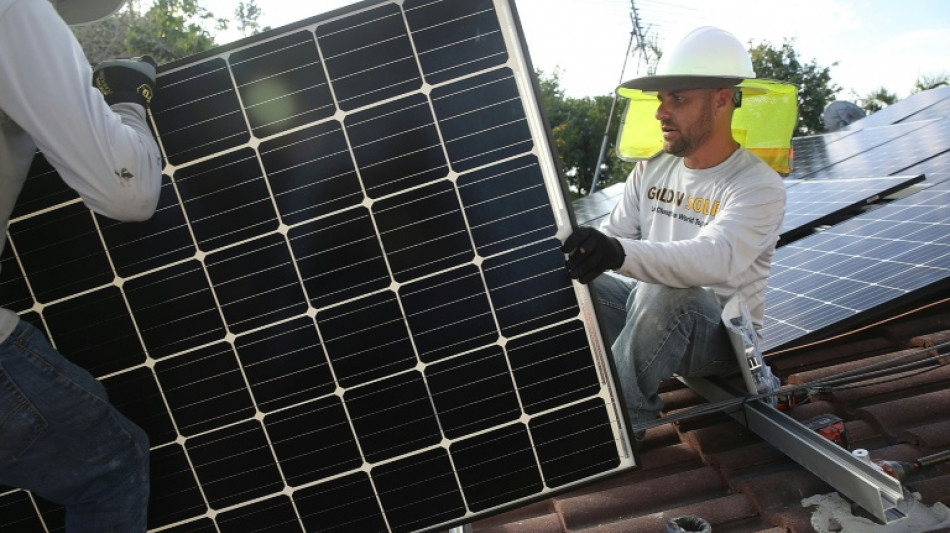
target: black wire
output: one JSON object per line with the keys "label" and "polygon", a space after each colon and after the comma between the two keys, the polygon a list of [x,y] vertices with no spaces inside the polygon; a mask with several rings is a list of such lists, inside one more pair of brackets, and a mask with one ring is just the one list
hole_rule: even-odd
{"label": "black wire", "polygon": [[886,379],[870,382],[854,383],[854,384],[831,387],[830,391],[840,391],[873,386],[889,383],[918,376],[938,369],[942,367],[947,366],[950,362],[945,363],[940,363],[935,366],[931,366],[920,370],[914,373],[891,377],[890,379]]}
{"label": "black wire", "polygon": [[[767,393],[741,396],[684,410],[673,414],[666,414],[661,418],[636,424],[633,429],[646,429],[701,416],[743,408],[747,403],[758,400],[770,400],[774,398],[791,396],[798,393],[829,392],[848,390],[879,385],[910,378],[950,365],[950,361],[934,363],[947,355],[940,355],[940,350],[950,346],[950,341],[932,347],[928,347],[885,361],[869,365],[859,370],[845,372],[798,385]],[[862,381],[925,364],[933,364],[909,375],[894,376],[889,379],[873,381]],[[896,362],[936,350],[938,355],[896,366],[889,366]],[[860,381],[856,383],[836,385],[847,381]]]}
{"label": "black wire", "polygon": [[[873,377],[877,368],[892,369],[899,369],[920,364],[941,358],[939,350],[943,348],[950,347],[950,342],[946,342],[932,347],[923,348],[892,359],[872,364],[862,368],[837,374],[813,381],[813,385],[820,385],[832,382],[837,382],[852,378],[860,379],[867,376]],[[938,354],[929,358],[895,367],[894,363],[920,355],[934,350],[938,351]]]}

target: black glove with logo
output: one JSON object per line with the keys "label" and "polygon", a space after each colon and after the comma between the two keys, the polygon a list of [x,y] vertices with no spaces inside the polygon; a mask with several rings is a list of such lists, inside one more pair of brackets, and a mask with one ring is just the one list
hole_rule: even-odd
{"label": "black glove with logo", "polygon": [[625,254],[620,242],[616,238],[610,237],[591,227],[582,226],[576,229],[565,241],[561,248],[562,252],[569,255],[566,264],[568,270],[572,278],[577,279],[582,283],[586,284],[605,271],[619,268],[623,263]]}
{"label": "black glove with logo", "polygon": [[150,103],[154,90],[157,68],[157,63],[149,55],[139,58],[107,60],[96,66],[93,72],[93,85],[101,91],[109,105],[128,102],[146,106]]}

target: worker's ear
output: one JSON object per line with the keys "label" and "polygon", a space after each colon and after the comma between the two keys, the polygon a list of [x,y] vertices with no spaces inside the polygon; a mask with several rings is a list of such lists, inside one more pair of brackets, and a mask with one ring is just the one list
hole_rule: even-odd
{"label": "worker's ear", "polygon": [[716,90],[715,103],[718,110],[720,108],[731,107],[732,102],[733,98],[733,92],[731,88],[724,88]]}
{"label": "worker's ear", "polygon": [[721,89],[716,89],[713,98],[713,104],[714,110],[717,115],[726,112],[731,112],[733,109],[732,99],[733,101],[733,93],[731,88],[723,88]]}

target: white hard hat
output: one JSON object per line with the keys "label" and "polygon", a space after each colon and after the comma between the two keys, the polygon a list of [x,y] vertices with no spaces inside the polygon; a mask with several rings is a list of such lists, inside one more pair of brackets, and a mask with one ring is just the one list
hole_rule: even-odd
{"label": "white hard hat", "polygon": [[707,88],[734,87],[746,79],[756,78],[749,53],[734,35],[721,29],[709,26],[694,29],[683,37],[670,52],[664,53],[658,64],[655,75],[637,78],[624,82],[620,87],[648,91],[665,91]]}
{"label": "white hard hat", "polygon": [[115,13],[125,2],[125,0],[50,0],[65,22],[70,25],[74,25],[85,24],[95,22],[105,18]]}

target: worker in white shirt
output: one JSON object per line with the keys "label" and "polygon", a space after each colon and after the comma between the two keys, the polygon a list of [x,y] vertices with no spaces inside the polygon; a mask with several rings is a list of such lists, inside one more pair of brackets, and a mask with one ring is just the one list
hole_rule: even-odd
{"label": "worker in white shirt", "polygon": [[629,420],[637,439],[643,439],[644,431],[636,425],[653,420],[663,406],[657,392],[660,382],[676,374],[687,376],[713,375],[736,368],[736,352],[721,318],[724,304],[737,295],[746,305],[756,332],[761,329],[764,312],[764,296],[771,260],[781,229],[785,205],[785,188],[778,173],[733,138],[732,115],[741,102],[740,82],[755,77],[748,51],[734,36],[718,28],[704,27],[692,31],[660,60],[655,75],[632,79],[621,86],[657,95],[656,119],[662,129],[663,152],[637,164],[626,182],[623,197],[598,229],[581,226],[567,238],[563,246],[570,274],[584,284],[592,282],[595,296],[601,304],[601,320],[609,340]]}
{"label": "worker in white shirt", "polygon": [[[154,62],[138,59],[107,61],[93,70],[67,24],[91,22],[112,15],[125,0],[0,0],[0,224],[6,227],[37,148],[91,211],[121,221],[147,220],[156,209],[161,185],[161,154],[146,122],[146,107],[151,99],[156,72]],[[0,310],[0,484],[24,489],[66,508],[66,532],[129,533],[145,531],[149,488],[148,439],[144,431],[118,412],[109,402],[104,387],[86,371],[73,364],[51,347],[41,332],[6,308]]]}

